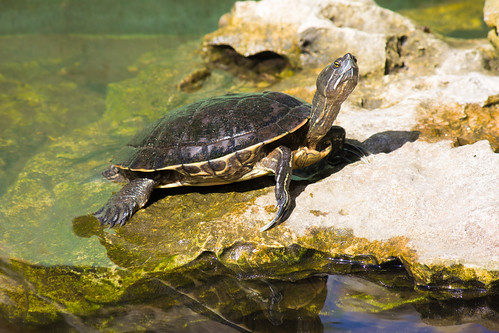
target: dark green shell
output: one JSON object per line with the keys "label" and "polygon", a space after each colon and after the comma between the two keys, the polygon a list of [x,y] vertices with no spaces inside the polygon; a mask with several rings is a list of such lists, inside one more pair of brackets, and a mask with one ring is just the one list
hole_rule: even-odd
{"label": "dark green shell", "polygon": [[137,135],[118,155],[113,164],[121,168],[150,171],[164,169],[173,165],[188,164],[212,160],[249,147],[257,144],[270,142],[289,133],[306,124],[310,115],[310,105],[284,93],[274,92],[231,94],[210,98],[190,104],[170,112]]}

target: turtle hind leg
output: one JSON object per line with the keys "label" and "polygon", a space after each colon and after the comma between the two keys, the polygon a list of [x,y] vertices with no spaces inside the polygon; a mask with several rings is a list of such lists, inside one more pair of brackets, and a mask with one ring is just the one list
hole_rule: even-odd
{"label": "turtle hind leg", "polygon": [[147,178],[137,178],[132,180],[127,184],[118,192],[111,197],[103,207],[93,214],[103,225],[108,225],[112,227],[117,224],[123,226],[127,221],[136,211],[144,206],[148,200],[154,188],[157,184],[157,181]]}
{"label": "turtle hind leg", "polygon": [[291,203],[289,192],[289,188],[293,169],[293,155],[291,149],[284,146],[280,146],[273,151],[262,161],[265,166],[273,171],[275,175],[276,184],[275,191],[276,200],[277,200],[276,206],[278,210],[273,220],[261,228],[260,231],[265,231],[281,223],[286,219]]}

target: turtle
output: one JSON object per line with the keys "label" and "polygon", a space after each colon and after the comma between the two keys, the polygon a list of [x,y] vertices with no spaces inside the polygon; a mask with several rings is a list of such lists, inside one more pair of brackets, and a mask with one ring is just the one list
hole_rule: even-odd
{"label": "turtle", "polygon": [[312,105],[285,93],[269,91],[256,93],[232,93],[200,100],[171,111],[136,135],[117,155],[109,168],[102,173],[105,178],[118,182],[126,182],[123,188],[112,196],[94,215],[105,226],[125,225],[134,213],[146,204],[154,188],[186,186],[205,186],[233,183],[267,175],[275,174],[275,192],[277,212],[272,220],[259,230],[264,231],[282,223],[288,215],[290,208],[289,188],[293,169],[304,168],[317,162],[327,156],[341,151],[345,141],[345,130],[338,126],[332,126],[342,104],[358,84],[359,71],[356,57],[348,53],[326,66],[318,76]]}

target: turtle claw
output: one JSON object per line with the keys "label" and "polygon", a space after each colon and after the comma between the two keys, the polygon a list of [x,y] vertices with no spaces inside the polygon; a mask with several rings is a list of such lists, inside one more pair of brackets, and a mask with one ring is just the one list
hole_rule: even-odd
{"label": "turtle claw", "polygon": [[370,163],[368,157],[372,154],[362,147],[357,145],[352,144],[345,142],[343,145],[343,147],[339,153],[331,156],[328,160],[329,164],[334,165],[342,164],[346,163],[350,164],[360,160],[361,161],[366,164]]}
{"label": "turtle claw", "polygon": [[110,228],[112,228],[116,225],[124,226],[133,213],[136,206],[134,202],[130,203],[124,202],[116,202],[111,198],[106,205],[93,214],[99,221],[103,225],[109,225]]}
{"label": "turtle claw", "polygon": [[120,226],[124,226],[127,220],[131,217],[130,210],[128,209],[124,209],[120,214],[120,216],[118,220],[120,221],[119,224]]}
{"label": "turtle claw", "polygon": [[284,221],[284,218],[288,209],[289,205],[288,195],[287,192],[284,192],[280,199],[277,202],[275,207],[279,208],[274,218],[268,223],[261,228],[260,227],[260,232],[262,232],[268,230]]}
{"label": "turtle claw", "polygon": [[260,232],[262,232],[266,231],[274,226],[278,224],[277,217],[276,215],[272,221],[268,223],[264,226],[261,229],[260,227]]}
{"label": "turtle claw", "polygon": [[116,225],[124,226],[135,212],[146,204],[153,189],[157,183],[155,180],[147,178],[136,178],[123,187],[119,192],[112,196],[104,206],[93,215],[100,221],[102,225],[108,225],[112,228]]}
{"label": "turtle claw", "polygon": [[[369,151],[365,150],[363,147],[345,142],[343,146],[343,152],[347,154],[354,155],[356,159],[357,158],[361,160],[363,162],[367,164],[369,163],[368,156],[371,155]],[[348,157],[344,154],[343,158],[348,159]]]}
{"label": "turtle claw", "polygon": [[113,227],[114,227],[114,226],[118,220],[119,216],[120,215],[115,214],[117,215],[114,215],[110,221],[110,226]]}

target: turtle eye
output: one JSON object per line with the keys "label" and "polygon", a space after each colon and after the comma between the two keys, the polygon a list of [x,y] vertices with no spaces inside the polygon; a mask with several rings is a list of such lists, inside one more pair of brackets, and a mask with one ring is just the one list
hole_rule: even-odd
{"label": "turtle eye", "polygon": [[335,60],[333,64],[334,68],[336,68],[340,67],[340,62],[337,60]]}

